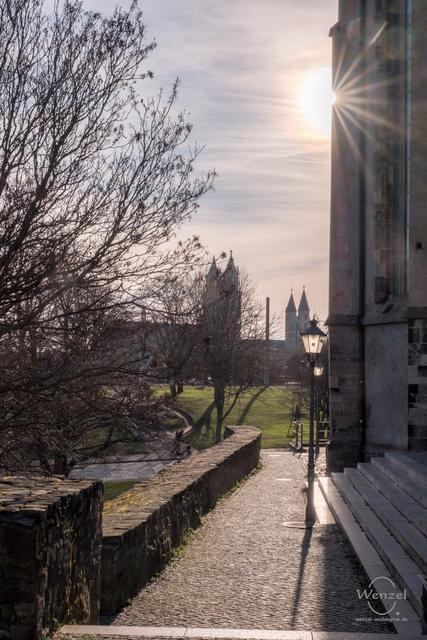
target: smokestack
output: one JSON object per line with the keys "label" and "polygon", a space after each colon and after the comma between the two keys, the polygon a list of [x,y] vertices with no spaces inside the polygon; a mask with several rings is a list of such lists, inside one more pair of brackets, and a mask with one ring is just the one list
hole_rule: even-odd
{"label": "smokestack", "polygon": [[264,382],[264,386],[268,387],[270,383],[269,357],[270,337],[270,299],[268,296],[266,299],[266,311],[265,316],[266,320],[265,331],[265,353],[266,359],[265,359]]}

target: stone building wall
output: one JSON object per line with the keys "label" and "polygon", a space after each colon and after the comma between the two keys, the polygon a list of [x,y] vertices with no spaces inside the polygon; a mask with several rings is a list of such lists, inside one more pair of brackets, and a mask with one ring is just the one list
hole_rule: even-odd
{"label": "stone building wall", "polygon": [[327,453],[329,469],[337,470],[382,453],[387,449],[425,450],[427,446],[427,404],[424,387],[423,332],[427,319],[427,232],[425,167],[427,156],[427,77],[425,61],[427,54],[427,3],[422,0],[340,0],[339,21],[332,29],[334,58],[334,86],[337,96],[333,115],[329,325],[331,440]]}
{"label": "stone building wall", "polygon": [[408,271],[409,281],[408,311],[409,327],[408,381],[409,417],[409,446],[411,450],[427,450],[427,208],[427,182],[426,175],[427,153],[427,3],[422,0],[413,0],[411,74],[412,78],[411,103],[411,163],[409,176],[410,186],[409,192],[410,206],[409,235],[409,267]]}
{"label": "stone building wall", "polygon": [[[331,470],[338,470],[344,466],[352,466],[360,459],[362,443],[363,417],[363,349],[360,319],[360,287],[361,283],[360,264],[363,259],[360,253],[361,220],[360,215],[361,201],[360,158],[354,149],[360,146],[360,130],[352,116],[345,111],[339,115],[336,109],[333,120],[332,139],[330,253],[329,302],[329,314],[327,322],[329,330],[331,443],[327,451],[328,465]],[[333,49],[333,87],[339,102],[346,90],[347,81],[350,74],[361,76],[360,39],[359,31],[349,29],[360,13],[360,0],[339,3],[339,21],[331,30]]]}
{"label": "stone building wall", "polygon": [[201,516],[213,507],[218,499],[258,465],[260,452],[261,434],[259,430],[249,427],[233,427],[228,430],[232,434],[218,445],[197,453],[163,470],[152,479],[137,486],[108,504],[104,512],[102,562],[102,586],[101,611],[112,614],[118,610],[167,564],[174,548],[180,545],[187,530],[199,527]]}
{"label": "stone building wall", "polygon": [[102,484],[85,481],[78,482],[55,478],[1,477],[0,482],[0,637],[12,640],[41,640],[55,625],[69,622],[84,623],[97,623],[99,618],[100,594],[100,557],[102,536],[101,525],[103,494]]}
{"label": "stone building wall", "polygon": [[427,320],[423,319],[409,319],[409,353],[408,357],[409,379],[408,395],[409,411],[409,441],[411,450],[427,450]]}

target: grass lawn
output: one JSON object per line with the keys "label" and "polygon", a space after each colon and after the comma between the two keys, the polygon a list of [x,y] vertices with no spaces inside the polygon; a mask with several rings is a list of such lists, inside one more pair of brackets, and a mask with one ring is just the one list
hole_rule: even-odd
{"label": "grass lawn", "polygon": [[120,495],[125,492],[132,488],[138,482],[133,480],[128,480],[124,481],[104,481],[104,500],[105,502],[113,500]]}
{"label": "grass lawn", "polygon": [[[292,389],[284,387],[271,387],[266,389],[261,387],[255,387],[244,392],[230,414],[225,420],[224,425],[240,425],[245,424],[255,426],[263,431],[262,442],[263,448],[285,447],[293,435],[290,427],[293,405],[293,394]],[[194,446],[200,449],[205,448],[214,444],[216,414],[213,402],[213,390],[211,386],[202,389],[186,386],[183,393],[179,395],[178,401],[182,408],[192,415],[196,426],[187,439]],[[305,415],[304,427],[308,429],[307,415]]]}

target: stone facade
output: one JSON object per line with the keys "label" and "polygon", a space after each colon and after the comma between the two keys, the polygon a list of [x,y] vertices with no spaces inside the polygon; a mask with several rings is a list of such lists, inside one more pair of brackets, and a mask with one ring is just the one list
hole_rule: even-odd
{"label": "stone facade", "polygon": [[425,449],[427,442],[427,403],[423,387],[423,329],[427,319],[427,235],[425,162],[427,157],[427,77],[425,66],[427,51],[427,4],[418,0],[340,0],[338,23],[332,28],[334,84],[337,99],[333,114],[329,316],[331,441],[328,451],[328,465],[331,470],[339,470],[387,449],[414,450]]}
{"label": "stone facade", "polygon": [[408,360],[409,368],[409,386],[408,390],[409,412],[409,431],[408,435],[414,449],[421,450],[427,450],[427,432],[426,425],[427,403],[427,320],[423,319],[409,319],[409,356]]}
{"label": "stone facade", "polygon": [[101,608],[104,613],[114,613],[123,606],[157,573],[167,564],[174,548],[180,545],[187,530],[199,527],[201,516],[213,508],[218,499],[258,465],[260,452],[261,434],[257,429],[249,427],[229,428],[230,435],[221,443],[166,468],[149,481],[142,483],[108,504],[104,512],[102,562],[102,591]]}
{"label": "stone facade", "polygon": [[88,481],[77,482],[56,478],[1,477],[0,482],[0,637],[12,640],[40,640],[57,625],[69,622],[96,623],[99,618],[100,592],[100,557],[102,536],[101,525],[103,494],[102,484]]}

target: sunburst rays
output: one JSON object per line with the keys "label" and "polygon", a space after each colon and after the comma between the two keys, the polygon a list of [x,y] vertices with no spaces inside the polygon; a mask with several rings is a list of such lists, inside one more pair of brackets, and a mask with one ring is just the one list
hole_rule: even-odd
{"label": "sunburst rays", "polygon": [[[366,44],[360,48],[360,32],[354,28],[350,38],[347,31],[347,36],[335,66],[333,88],[336,98],[333,108],[335,123],[343,132],[347,141],[357,157],[360,157],[359,132],[363,132],[364,136],[373,142],[376,140],[375,127],[383,127],[398,134],[400,130],[400,123],[390,115],[389,110],[390,99],[389,95],[396,83],[395,79],[387,76],[381,69],[380,58],[382,39],[386,32],[387,23],[382,21],[380,25],[368,24],[363,35]],[[352,48],[359,52],[352,57]]]}

